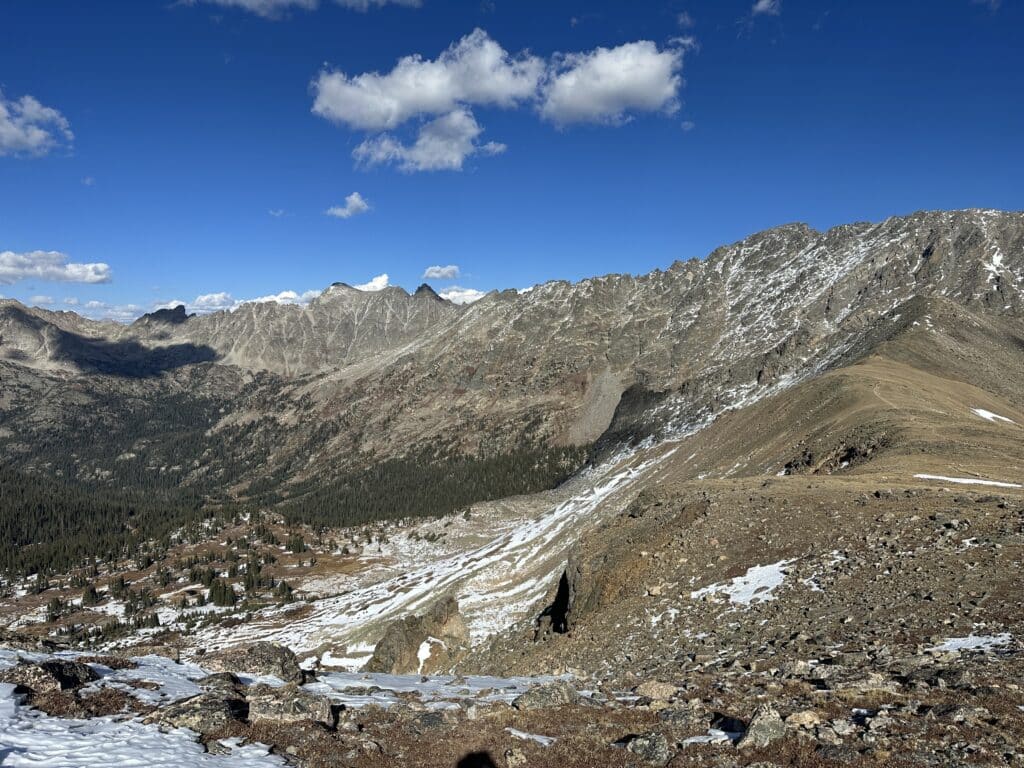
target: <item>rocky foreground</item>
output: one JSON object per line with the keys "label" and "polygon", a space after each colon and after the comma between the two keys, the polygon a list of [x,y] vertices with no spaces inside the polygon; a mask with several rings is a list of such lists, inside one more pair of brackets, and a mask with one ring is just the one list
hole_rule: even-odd
{"label": "rocky foreground", "polygon": [[[973,636],[915,650],[876,644],[857,652],[843,651],[777,665],[721,664],[718,660],[694,658],[694,671],[678,678],[637,680],[628,690],[622,680],[443,677],[316,673],[301,669],[292,652],[268,643],[211,655],[198,667],[155,656],[129,658],[13,649],[2,651],[0,743],[17,745],[8,757],[9,764],[77,765],[73,754],[54,754],[63,742],[33,744],[17,721],[18,711],[32,708],[49,716],[31,722],[78,732],[79,749],[91,739],[100,750],[118,722],[136,730],[138,738],[189,738],[198,742],[195,754],[224,765],[383,766],[760,766],[923,766],[1024,765],[1024,660],[1009,636]],[[150,763],[162,766],[157,749]]]}

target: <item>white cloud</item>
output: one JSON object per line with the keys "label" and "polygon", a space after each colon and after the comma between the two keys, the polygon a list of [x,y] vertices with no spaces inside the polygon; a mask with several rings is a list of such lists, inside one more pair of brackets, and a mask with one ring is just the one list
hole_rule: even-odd
{"label": "white cloud", "polygon": [[286,211],[283,209],[270,209],[268,212],[270,216],[276,218],[280,218],[286,215]]}
{"label": "white cloud", "polygon": [[35,295],[30,298],[30,304],[40,306],[48,306],[54,304],[55,302],[53,297],[45,295]]}
{"label": "white cloud", "polygon": [[460,268],[456,265],[449,265],[445,266],[436,265],[427,267],[422,276],[422,279],[451,280],[458,278],[460,274]]}
{"label": "white cloud", "polygon": [[68,306],[78,306],[80,303],[79,299],[74,297],[66,297],[64,300],[64,304]]}
{"label": "white cloud", "polygon": [[332,206],[326,211],[326,215],[339,218],[346,219],[369,211],[372,208],[359,192],[354,192],[345,197],[345,206]]}
{"label": "white cloud", "polygon": [[370,166],[382,164],[396,164],[400,170],[407,172],[446,170],[461,170],[466,158],[479,153],[490,155],[500,154],[506,150],[506,145],[495,142],[478,144],[477,139],[483,131],[469,110],[459,109],[426,123],[421,127],[415,142],[411,145],[405,145],[390,135],[386,134],[364,141],[352,153],[359,164]]}
{"label": "white cloud", "polygon": [[95,181],[94,177],[88,176],[81,178],[82,185],[90,187],[95,186]]}
{"label": "white cloud", "polygon": [[323,71],[313,85],[316,96],[312,112],[328,119],[357,129],[377,131],[392,130],[415,116],[432,116],[455,113],[458,107],[468,105],[493,105],[508,108],[533,97],[544,72],[544,61],[527,53],[512,56],[482,30],[476,29],[446,50],[436,60],[425,60],[418,55],[403,57],[389,73],[368,72],[351,77],[339,71]]}
{"label": "white cloud", "polygon": [[44,106],[32,96],[26,95],[16,100],[7,100],[0,90],[0,156],[12,155],[17,156],[42,156],[64,143],[71,143],[74,137],[67,120],[58,110]]}
{"label": "white cloud", "polygon": [[111,272],[109,265],[102,263],[70,263],[66,254],[52,251],[36,251],[20,253],[3,250],[0,254],[0,284],[8,285],[24,279],[34,279],[58,282],[71,282],[92,284],[110,282]]}
{"label": "white cloud", "polygon": [[368,283],[352,286],[358,290],[372,292],[380,291],[389,286],[389,276],[385,273],[372,278]]}
{"label": "white cloud", "polygon": [[550,78],[543,88],[543,99],[540,109],[542,116],[560,125],[582,122],[623,123],[631,111],[660,111],[671,114],[679,108],[678,93],[682,83],[681,74],[683,49],[676,48],[659,51],[655,43],[648,41],[639,41],[612,48],[598,48],[589,53],[567,54],[559,57]]}
{"label": "white cloud", "polygon": [[[319,8],[319,0],[181,0],[185,5],[193,5],[200,2],[249,11],[267,19],[275,19],[280,18],[293,9],[310,11]],[[390,4],[408,7],[418,7],[422,6],[422,0],[334,0],[335,4],[343,7],[362,12],[366,12],[371,8],[378,8]]]}
{"label": "white cloud", "polygon": [[311,290],[300,293],[290,290],[286,290],[275,294],[246,299],[237,299],[229,292],[215,292],[199,295],[191,302],[177,299],[153,305],[155,309],[172,309],[179,305],[184,305],[189,313],[206,314],[219,311],[233,311],[246,304],[255,303],[269,303],[288,304],[304,306],[322,293],[316,290]]}
{"label": "white cloud", "polygon": [[475,302],[485,296],[486,292],[474,289],[453,286],[439,293],[441,297],[456,304],[467,304]]}
{"label": "white cloud", "polygon": [[391,4],[408,7],[422,7],[422,0],[335,0],[336,4],[344,7],[363,12],[367,11],[372,7],[380,7]]}
{"label": "white cloud", "polygon": [[144,312],[144,308],[134,304],[121,304],[117,305],[97,300],[92,300],[85,303],[82,314],[94,319],[111,320],[122,322],[129,322],[135,319]]}
{"label": "white cloud", "polygon": [[687,132],[692,131],[696,126],[695,122],[688,120],[681,122],[682,129]]}
{"label": "white cloud", "polygon": [[680,28],[685,29],[691,28],[695,25],[695,21],[691,14],[685,11],[684,11],[677,14],[677,23]]}
{"label": "white cloud", "polygon": [[751,8],[752,15],[779,15],[781,12],[781,0],[757,0]]}

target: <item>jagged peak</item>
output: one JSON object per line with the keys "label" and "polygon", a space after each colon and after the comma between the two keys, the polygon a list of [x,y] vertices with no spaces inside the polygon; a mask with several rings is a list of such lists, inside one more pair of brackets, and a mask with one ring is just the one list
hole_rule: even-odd
{"label": "jagged peak", "polygon": [[415,291],[412,296],[415,298],[428,298],[440,301],[445,301],[428,283],[422,283]]}
{"label": "jagged peak", "polygon": [[182,324],[195,315],[187,313],[184,304],[179,304],[171,308],[165,307],[143,315],[133,322],[136,324],[141,324],[157,322],[172,325]]}

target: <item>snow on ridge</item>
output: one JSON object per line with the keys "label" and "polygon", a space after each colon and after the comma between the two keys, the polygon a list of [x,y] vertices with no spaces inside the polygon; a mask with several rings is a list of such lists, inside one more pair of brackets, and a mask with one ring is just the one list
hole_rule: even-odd
{"label": "snow on ridge", "polygon": [[1008,482],[987,480],[975,478],[962,478],[928,474],[915,474],[913,478],[928,480],[936,480],[956,484],[989,486],[1007,488],[1024,488],[1024,485]]}

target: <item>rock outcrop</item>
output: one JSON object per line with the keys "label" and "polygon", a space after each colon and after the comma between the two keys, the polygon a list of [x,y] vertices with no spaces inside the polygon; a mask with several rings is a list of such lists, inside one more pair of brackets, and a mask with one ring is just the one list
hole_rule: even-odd
{"label": "rock outcrop", "polygon": [[424,614],[419,616],[411,615],[398,620],[389,625],[365,667],[366,671],[400,674],[419,673],[434,673],[445,671],[455,664],[467,651],[470,639],[468,630],[454,598],[448,597],[435,604]]}

